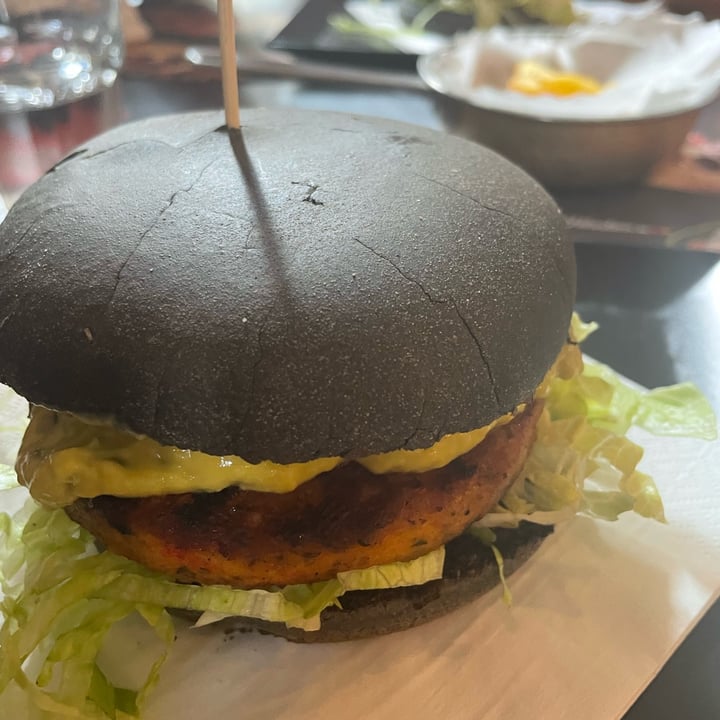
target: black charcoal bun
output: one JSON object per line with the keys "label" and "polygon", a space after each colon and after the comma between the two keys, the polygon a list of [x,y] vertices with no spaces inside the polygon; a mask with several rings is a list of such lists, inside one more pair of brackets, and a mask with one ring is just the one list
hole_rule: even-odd
{"label": "black charcoal bun", "polygon": [[30,188],[11,210],[0,230],[0,379],[38,405],[108,418],[168,445],[284,463],[334,455],[357,456],[395,449],[427,447],[445,434],[479,428],[529,398],[565,341],[575,290],[574,256],[559,210],[545,192],[521,170],[476,144],[403,123],[345,115],[282,109],[243,112],[242,142],[231,143],[219,112],[163,117],[122,126],[87,143]]}
{"label": "black charcoal bun", "polygon": [[[419,586],[382,590],[349,592],[340,598],[341,608],[331,607],[322,612],[320,630],[307,632],[296,628],[288,628],[283,624],[245,618],[230,618],[224,622],[225,632],[255,630],[303,643],[332,642],[362,639],[409,629],[446,615],[490,591],[502,592],[497,588],[500,582],[498,566],[490,547],[467,533],[450,541],[447,545],[442,579]],[[524,564],[553,530],[551,526],[521,523],[517,529],[495,529],[496,544],[503,558],[503,576],[508,577]]]}

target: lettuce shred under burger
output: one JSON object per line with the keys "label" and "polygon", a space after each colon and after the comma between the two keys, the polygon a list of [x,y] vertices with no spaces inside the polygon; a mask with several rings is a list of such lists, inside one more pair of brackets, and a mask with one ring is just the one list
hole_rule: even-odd
{"label": "lettuce shred under burger", "polygon": [[[200,625],[228,616],[243,616],[278,622],[311,631],[320,627],[322,610],[332,605],[340,606],[343,593],[353,590],[380,589],[423,584],[442,577],[444,548],[414,560],[347,572],[325,582],[266,590],[241,590],[220,586],[195,586],[175,583],[125,558],[96,549],[92,536],[59,510],[47,510],[28,500],[15,515],[0,514],[0,579],[2,622],[0,629],[0,705],[7,717],[41,720],[63,717],[125,720],[138,717],[145,699],[155,685],[176,633],[166,607],[201,612]],[[716,423],[711,407],[691,383],[643,392],[627,386],[607,366],[579,363],[549,381],[545,408],[537,427],[537,438],[523,471],[495,509],[470,529],[480,540],[492,544],[494,527],[512,527],[524,522],[556,524],[579,513],[611,521],[630,511],[664,523],[663,504],[652,478],[636,469],[644,451],[623,435],[632,424],[659,435],[685,435],[708,439],[716,438]],[[130,616],[140,616],[159,638],[162,649],[149,663],[143,680],[134,688],[119,687],[103,665],[101,651],[112,626]],[[0,466],[1,494],[19,493],[11,467]],[[595,328],[573,317],[571,341],[580,342]],[[0,425],[0,436],[11,434],[14,429]],[[502,557],[493,549],[502,576]]]}

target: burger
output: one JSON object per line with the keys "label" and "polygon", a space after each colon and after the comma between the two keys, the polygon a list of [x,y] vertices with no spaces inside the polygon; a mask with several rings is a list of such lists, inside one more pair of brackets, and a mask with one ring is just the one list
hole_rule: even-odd
{"label": "burger", "polygon": [[[32,410],[16,466],[20,481],[40,504],[61,508],[106,548],[180,584],[269,590],[323,583],[353,571],[410,563],[445,548],[442,578],[418,585],[352,591],[325,612],[314,628],[260,618],[235,619],[300,641],[343,640],[404,629],[449,611],[499,582],[493,552],[464,532],[498,504],[527,461],[545,401],[539,389],[567,342],[575,288],[574,256],[559,209],[533,180],[495,154],[469,142],[401,123],[335,114],[247,110],[240,135],[233,138],[217,113],[157,118],[117,128],[80,148],[33,186],[11,210],[0,236],[0,379],[29,400]],[[523,561],[550,530],[538,524],[508,532],[503,550],[506,573]]]}

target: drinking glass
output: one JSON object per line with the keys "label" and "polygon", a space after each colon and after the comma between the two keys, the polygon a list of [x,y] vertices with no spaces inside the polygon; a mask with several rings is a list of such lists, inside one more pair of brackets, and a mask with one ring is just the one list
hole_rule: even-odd
{"label": "drinking glass", "polygon": [[0,0],[0,113],[19,112],[58,106],[94,93],[114,83],[123,58],[123,46],[119,14],[119,0]]}

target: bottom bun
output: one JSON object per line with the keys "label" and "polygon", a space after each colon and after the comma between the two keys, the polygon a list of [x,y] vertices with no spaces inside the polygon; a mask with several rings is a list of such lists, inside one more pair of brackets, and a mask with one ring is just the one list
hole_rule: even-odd
{"label": "bottom bun", "polygon": [[[288,628],[283,624],[247,618],[233,618],[223,621],[223,627],[228,634],[253,630],[282,637],[294,642],[307,643],[348,641],[392,633],[411,628],[438,618],[464,605],[497,586],[500,581],[498,567],[490,547],[471,535],[464,534],[447,543],[443,578],[423,585],[383,590],[351,591],[339,598],[343,609],[331,607],[322,612],[322,627],[316,631],[308,632],[295,628]],[[496,529],[496,545],[504,558],[504,573],[506,577],[514,572],[538,549],[544,538],[554,531],[552,527],[521,522],[517,529]]]}

